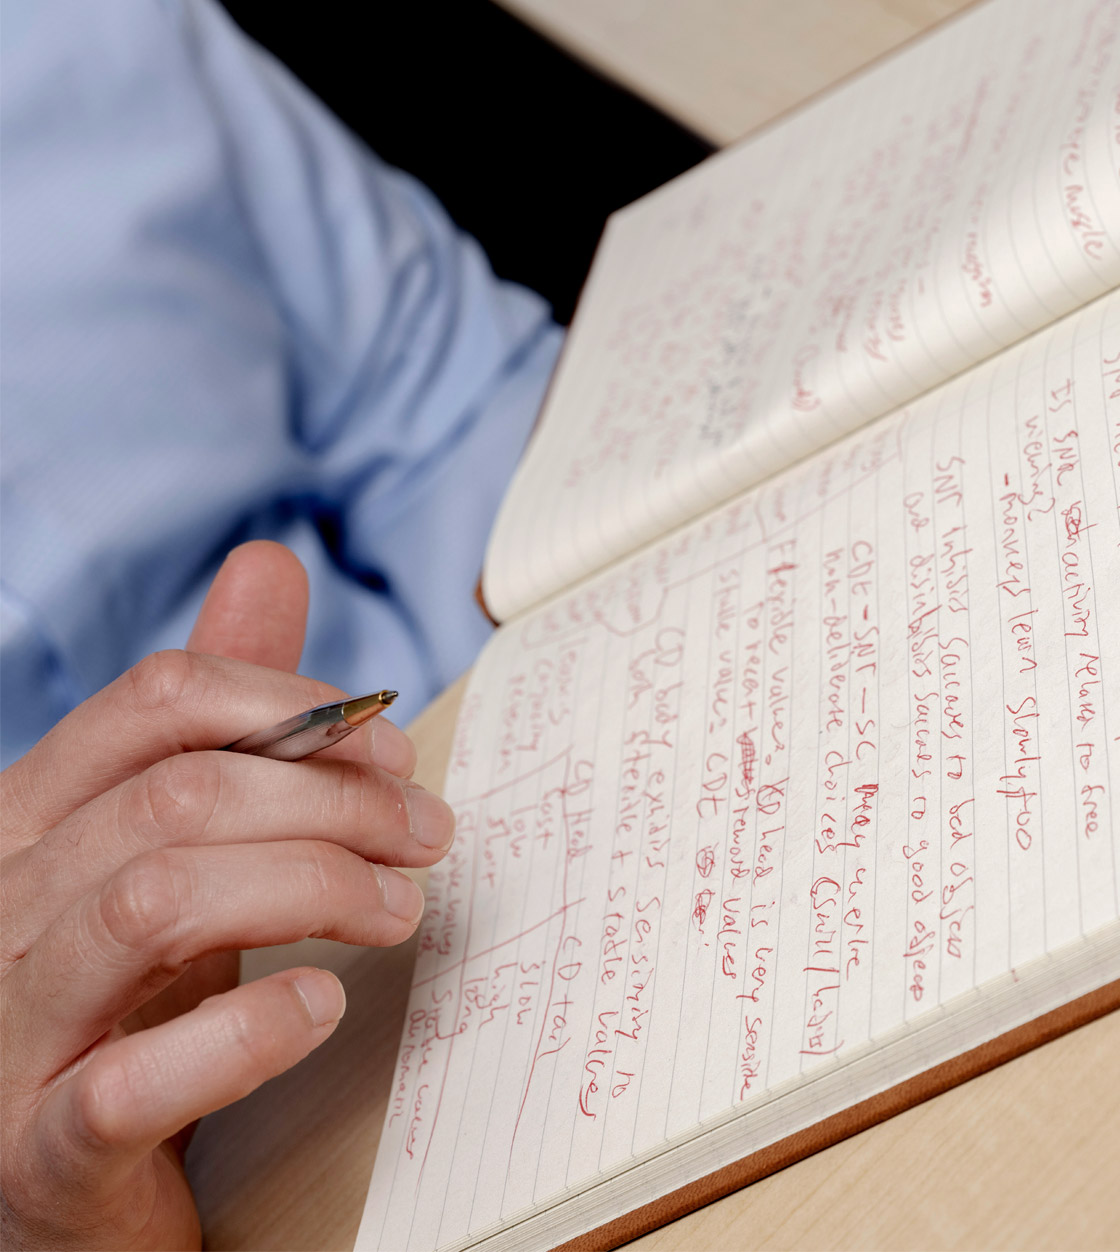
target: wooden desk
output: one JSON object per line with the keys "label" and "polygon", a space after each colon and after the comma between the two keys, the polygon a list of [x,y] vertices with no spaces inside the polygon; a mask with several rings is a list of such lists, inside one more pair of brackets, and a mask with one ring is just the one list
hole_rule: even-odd
{"label": "wooden desk", "polygon": [[[631,1244],[638,1249],[807,1248],[1120,1248],[1120,1014],[1113,1014]],[[232,1108],[205,1120],[191,1149],[190,1166],[210,1249],[350,1249],[356,1233],[387,1100],[410,979],[414,945],[386,951],[349,949],[322,940],[248,955],[246,978],[299,962],[326,965],[341,976],[349,998],[349,1009],[336,1034],[304,1063]],[[501,0],[506,6],[718,143],[737,137],[964,5],[964,0]],[[433,788],[441,785],[461,686],[443,695],[411,728],[422,754],[418,778]]]}
{"label": "wooden desk", "polygon": [[498,0],[499,4],[611,79],[619,82],[710,142],[722,146],[734,141],[968,5],[973,0]]}

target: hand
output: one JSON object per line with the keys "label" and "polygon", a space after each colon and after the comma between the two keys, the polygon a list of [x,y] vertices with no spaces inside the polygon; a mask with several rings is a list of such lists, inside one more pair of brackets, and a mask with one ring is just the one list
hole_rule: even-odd
{"label": "hand", "polygon": [[5,771],[0,979],[3,992],[4,1111],[1,1132],[4,1248],[110,1248],[199,1247],[199,1218],[181,1165],[186,1127],[296,1063],[331,1034],[344,1009],[343,988],[326,970],[295,969],[237,987],[237,950],[323,936],[355,944],[394,945],[411,935],[423,909],[420,888],[390,866],[427,866],[438,860],[453,837],[453,818],[444,802],[408,781],[416,756],[408,738],[381,717],[319,757],[291,763],[211,750],[341,693],[292,673],[302,645],[307,583],[296,559],[276,544],[254,543],[234,551],[215,581],[186,651],[152,655],[67,716],[29,754]]}

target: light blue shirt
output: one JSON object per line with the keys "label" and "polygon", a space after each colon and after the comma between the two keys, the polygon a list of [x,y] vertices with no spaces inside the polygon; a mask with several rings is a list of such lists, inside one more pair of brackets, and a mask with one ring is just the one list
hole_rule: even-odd
{"label": "light blue shirt", "polygon": [[472,597],[492,517],[532,423],[561,338],[540,298],[494,279],[478,246],[455,230],[429,192],[372,156],[305,90],[208,0],[112,3],[83,0],[11,0],[2,7],[2,535],[0,672],[4,758],[18,756],[73,706],[154,648],[183,645],[210,578],[231,545],[256,536],[283,540],[309,570],[313,607],[301,670],[355,692],[390,685],[402,691],[397,720],[407,719],[469,664],[490,630]]}

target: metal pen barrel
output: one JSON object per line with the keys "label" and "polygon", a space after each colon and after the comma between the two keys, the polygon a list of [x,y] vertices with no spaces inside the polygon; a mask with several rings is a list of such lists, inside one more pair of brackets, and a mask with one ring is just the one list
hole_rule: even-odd
{"label": "metal pen barrel", "polygon": [[367,696],[316,706],[264,730],[250,734],[226,746],[226,750],[281,760],[298,760],[341,740],[392,703],[397,697],[398,692],[385,690]]}

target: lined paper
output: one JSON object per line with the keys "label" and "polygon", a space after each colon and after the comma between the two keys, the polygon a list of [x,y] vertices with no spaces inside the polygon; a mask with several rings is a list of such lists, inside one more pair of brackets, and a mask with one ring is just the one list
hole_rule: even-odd
{"label": "lined paper", "polygon": [[[979,1013],[976,999],[1049,957],[1074,963],[1077,945],[1104,942],[1113,977],[1120,975],[1120,634],[1120,295],[1110,295],[499,631],[474,671],[452,750],[448,784],[460,831],[449,857],[432,871],[413,990],[358,1248],[454,1248],[687,1135],[898,1034],[953,1012]],[[626,1205],[654,1197],[631,1178]],[[798,1128],[776,1117],[773,1138]]]}
{"label": "lined paper", "polygon": [[1120,254],[1113,226],[1120,218],[1120,146],[1115,118],[1120,82],[1120,4],[1115,0],[999,0],[978,6],[740,147],[725,152],[614,216],[609,225],[537,433],[494,530],[485,573],[486,603],[503,621],[858,426],[892,409],[1120,284]]}

